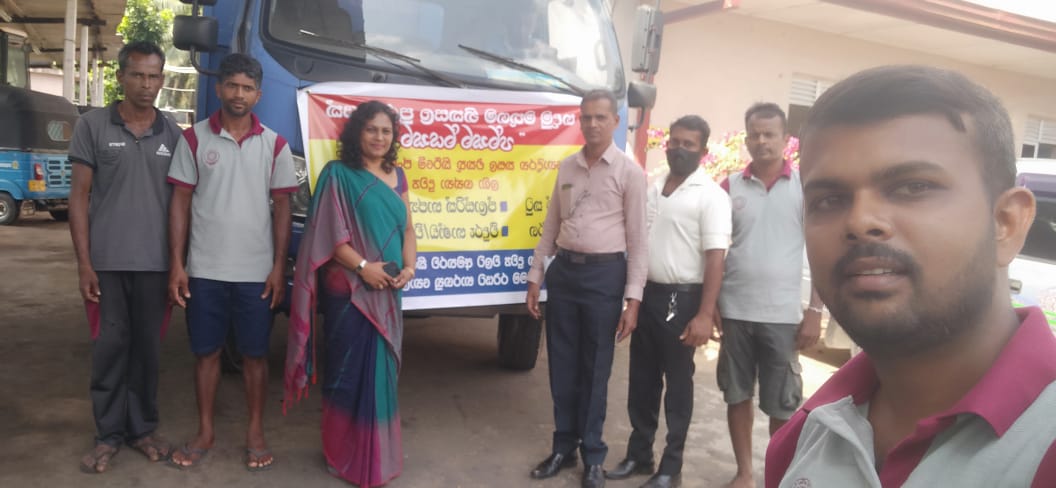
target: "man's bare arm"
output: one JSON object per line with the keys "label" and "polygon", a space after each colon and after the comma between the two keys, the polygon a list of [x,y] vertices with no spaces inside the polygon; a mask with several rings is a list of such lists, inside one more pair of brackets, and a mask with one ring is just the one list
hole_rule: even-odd
{"label": "man's bare arm", "polygon": [[73,170],[69,202],[69,226],[78,265],[79,289],[83,299],[98,303],[100,291],[97,277],[91,263],[90,257],[89,218],[88,214],[90,199],[90,193],[94,170],[85,164],[76,163],[72,165]]}

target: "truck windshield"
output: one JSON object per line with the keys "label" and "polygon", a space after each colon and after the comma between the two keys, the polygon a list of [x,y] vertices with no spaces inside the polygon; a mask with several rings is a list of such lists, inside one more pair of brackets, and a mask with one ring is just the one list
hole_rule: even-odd
{"label": "truck windshield", "polygon": [[385,49],[417,59],[427,68],[450,74],[466,82],[558,91],[567,88],[553,77],[480,58],[459,45],[494,53],[548,73],[581,87],[607,88],[622,93],[623,73],[611,20],[603,0],[272,0],[268,5],[267,29],[270,36],[285,43],[341,56],[363,63],[386,65],[384,61],[372,56],[356,44]]}

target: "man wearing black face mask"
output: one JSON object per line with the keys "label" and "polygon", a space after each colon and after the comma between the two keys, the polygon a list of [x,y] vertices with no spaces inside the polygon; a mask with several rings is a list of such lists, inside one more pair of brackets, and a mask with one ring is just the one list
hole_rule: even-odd
{"label": "man wearing black face mask", "polygon": [[694,351],[712,337],[715,325],[716,305],[724,271],[724,253],[731,240],[731,210],[728,196],[700,167],[700,159],[707,153],[706,143],[711,129],[700,116],[686,115],[671,124],[667,153],[670,172],[657,178],[649,188],[646,214],[649,239],[648,277],[638,315],[638,326],[632,334],[628,402],[629,417],[633,428],[625,459],[605,475],[610,479],[624,479],[636,474],[645,475],[654,472],[653,448],[663,385],[666,379],[665,412],[667,423],[667,444],[656,473],[642,486],[652,488],[679,486],[683,452],[693,408]]}

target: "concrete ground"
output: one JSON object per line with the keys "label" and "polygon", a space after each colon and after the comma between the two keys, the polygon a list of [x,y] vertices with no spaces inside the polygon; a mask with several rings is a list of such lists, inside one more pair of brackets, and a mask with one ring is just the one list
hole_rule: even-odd
{"label": "concrete ground", "polygon": [[[46,215],[23,220],[16,226],[0,227],[0,397],[0,487],[180,487],[184,486],[277,487],[334,487],[351,486],[326,474],[319,444],[319,389],[283,417],[280,406],[286,330],[285,318],[277,319],[272,339],[269,401],[266,413],[266,433],[277,458],[274,470],[251,474],[242,467],[245,410],[240,376],[224,376],[218,396],[216,445],[200,468],[184,472],[148,462],[137,452],[125,448],[115,458],[109,473],[88,476],[77,471],[78,459],[91,447],[94,428],[88,396],[90,339],[77,288],[76,268],[66,224],[51,221]],[[398,487],[579,487],[580,469],[565,470],[554,479],[533,482],[526,473],[548,453],[553,423],[544,350],[534,371],[509,372],[496,366],[496,329],[495,320],[432,318],[408,320],[405,337],[404,364],[399,385],[405,458],[403,474],[388,486]],[[724,405],[714,379],[716,348],[710,347],[698,351],[696,402],[683,475],[685,487],[719,487],[733,475],[735,466],[727,435]],[[192,385],[193,359],[188,347],[182,312],[177,312],[163,346],[160,376],[161,434],[176,443],[190,438],[197,426]],[[612,375],[605,437],[610,447],[608,468],[622,459],[630,429],[626,413],[628,346],[619,344]],[[754,428],[754,457],[757,484],[762,485],[763,456],[768,435],[766,419],[758,410]],[[812,393],[831,373],[834,367],[804,357],[806,395]],[[645,478],[609,483],[612,487],[637,487]],[[837,353],[828,357],[834,363],[841,359]]]}

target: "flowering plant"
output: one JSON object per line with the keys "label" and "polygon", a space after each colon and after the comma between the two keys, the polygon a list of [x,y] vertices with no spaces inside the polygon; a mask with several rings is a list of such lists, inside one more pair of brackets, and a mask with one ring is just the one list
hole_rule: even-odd
{"label": "flowering plant", "polygon": [[[750,161],[745,143],[746,134],[744,130],[724,133],[720,138],[711,138],[707,144],[708,152],[701,160],[701,164],[707,173],[717,181],[721,181],[730,174],[743,170]],[[667,129],[651,127],[647,130],[649,136],[647,149],[661,148],[666,150],[667,140],[669,136]],[[792,160],[793,168],[798,168],[799,162],[799,139],[791,136],[783,152],[784,158]]]}

